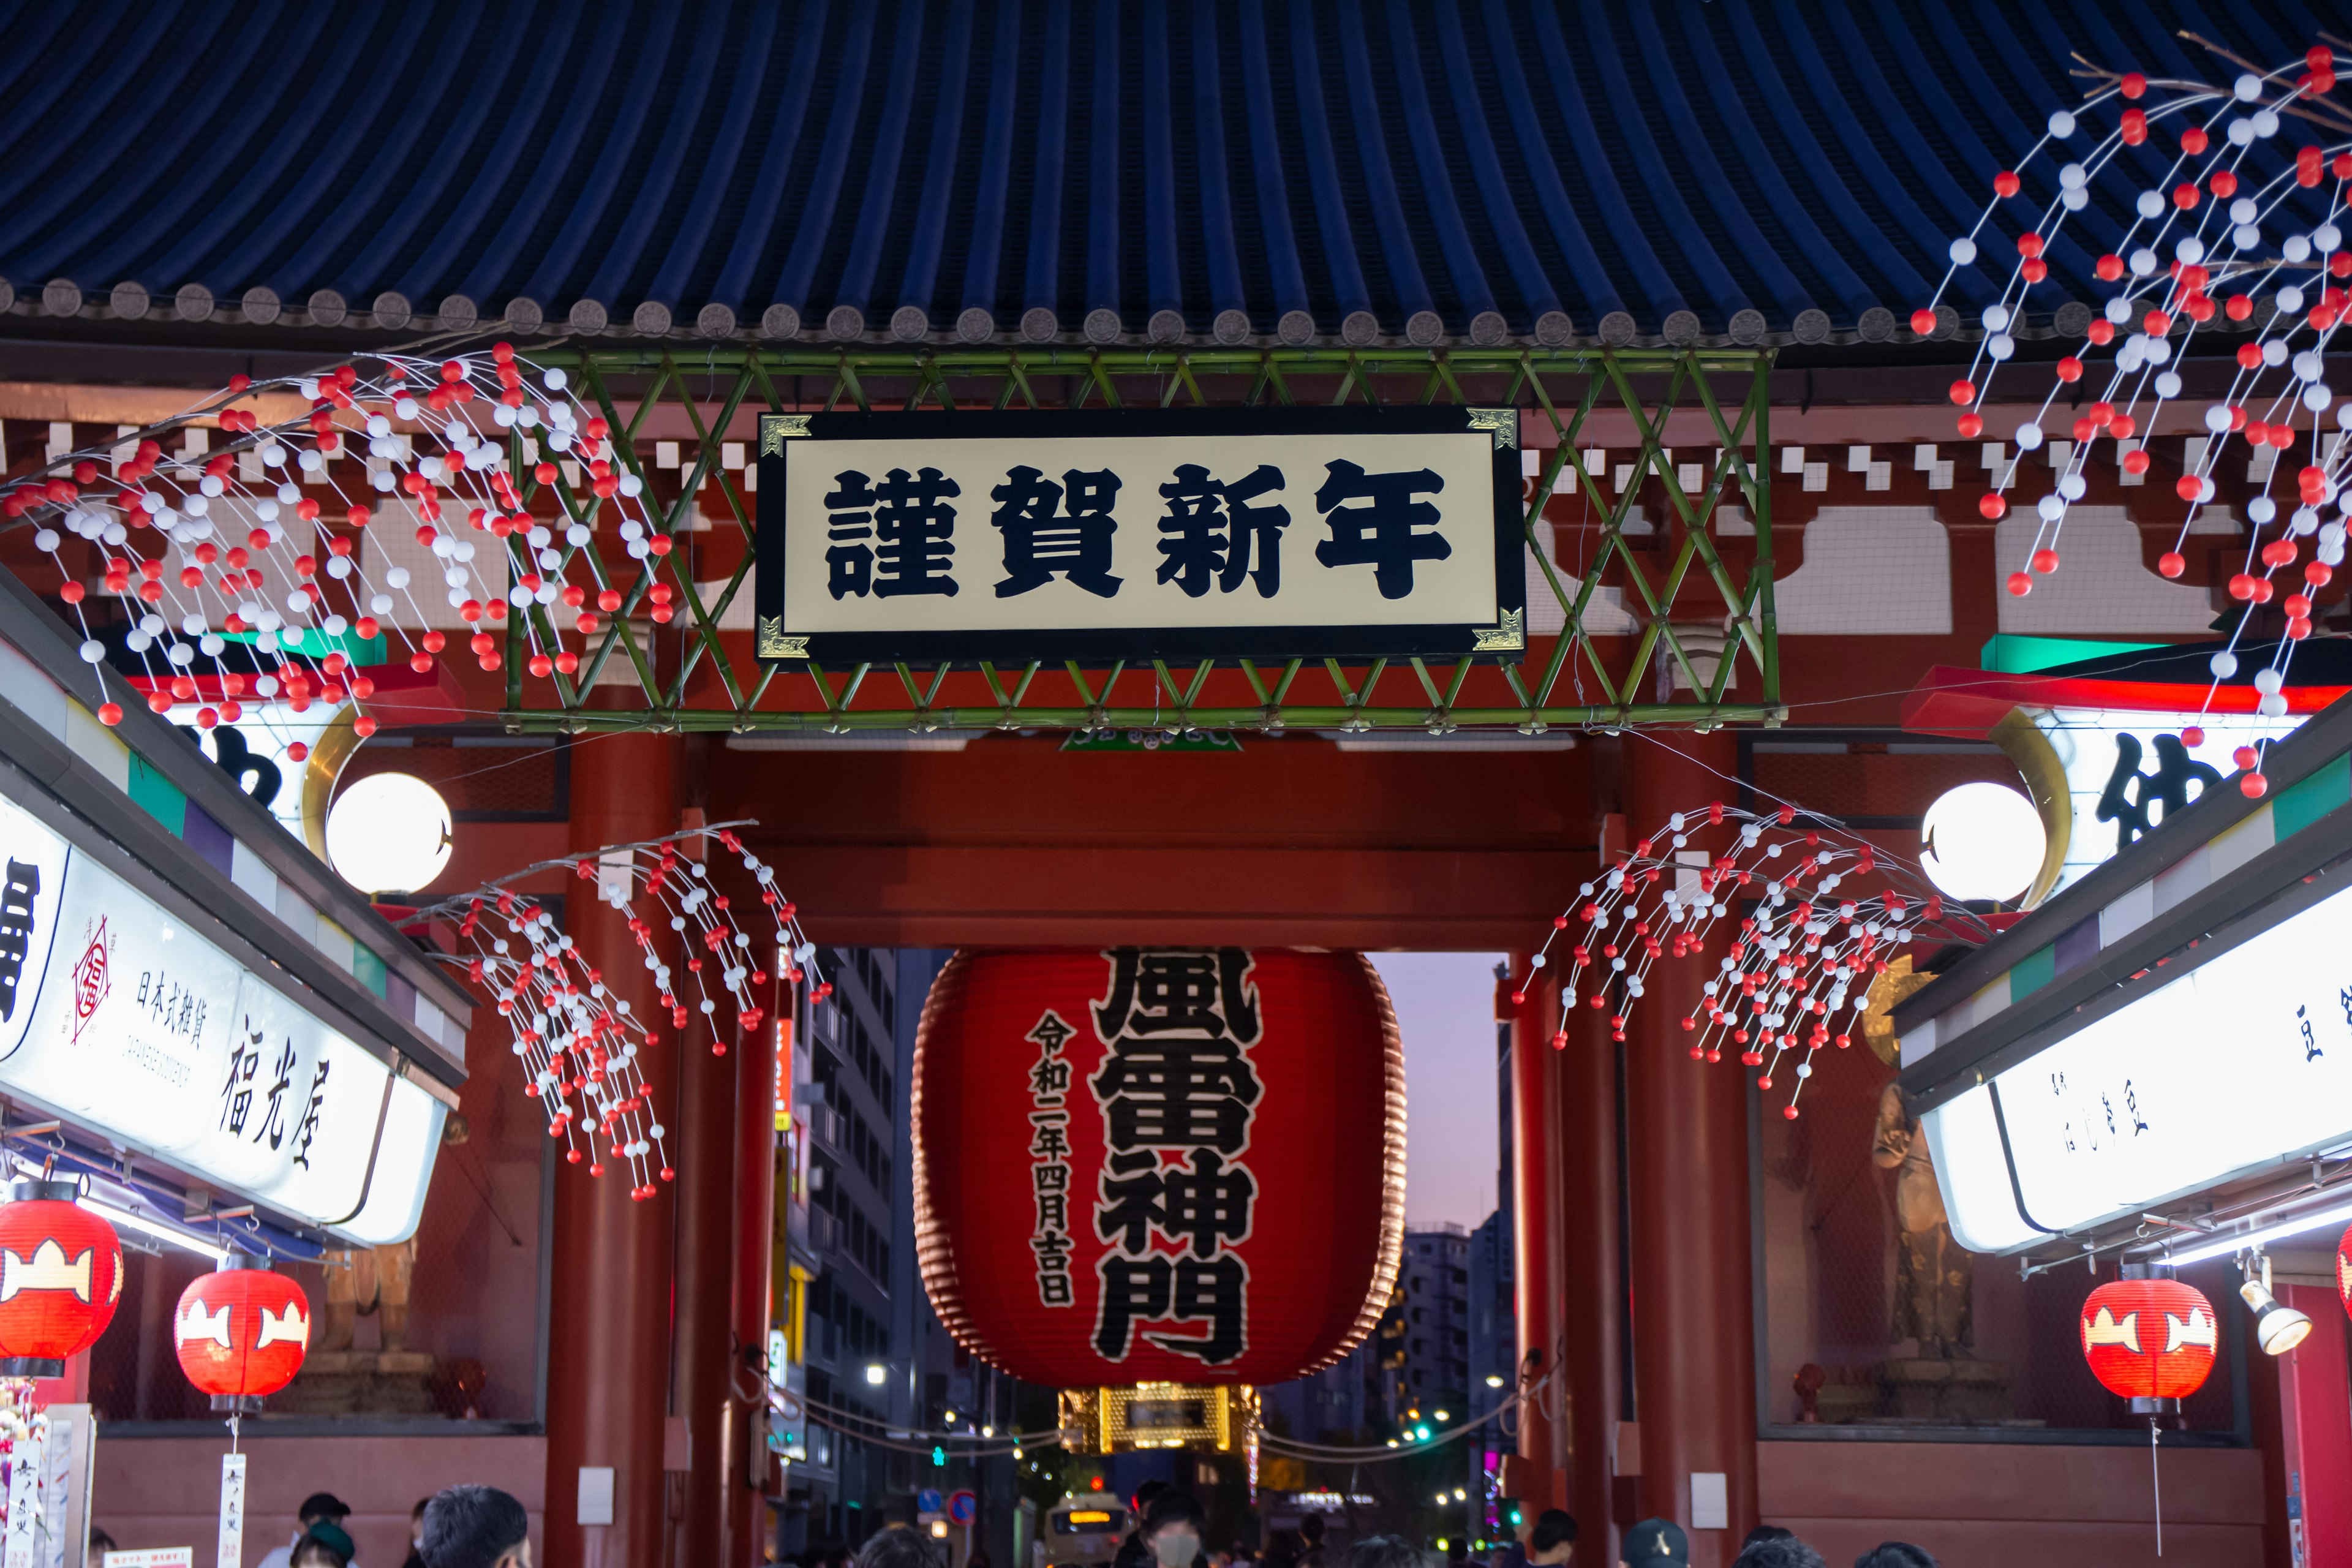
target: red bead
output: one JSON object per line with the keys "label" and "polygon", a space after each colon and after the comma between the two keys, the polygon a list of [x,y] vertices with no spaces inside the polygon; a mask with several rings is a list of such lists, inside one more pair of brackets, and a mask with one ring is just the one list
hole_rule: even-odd
{"label": "red bead", "polygon": [[2184,745],[2192,749],[2204,743],[2205,732],[2200,726],[2189,726],[2182,731],[2180,737]]}
{"label": "red bead", "polygon": [[2267,780],[2260,772],[2246,773],[2238,783],[2242,795],[2249,798],[2260,798],[2267,793]]}
{"label": "red bead", "polygon": [[2160,574],[2168,578],[2177,579],[2185,573],[2186,559],[2179,552],[2167,552],[2159,559],[2158,566]]}
{"label": "red bead", "polygon": [[1923,307],[1914,312],[1911,321],[1912,329],[1916,334],[1924,337],[1932,335],[1937,325],[1935,311],[1929,308]]}
{"label": "red bead", "polygon": [[2011,595],[2021,597],[2028,595],[2032,591],[2032,585],[2031,574],[2021,571],[2011,574],[2007,580],[2007,590]]}
{"label": "red bead", "polygon": [[2007,506],[2005,499],[1997,491],[1989,491],[1979,500],[1979,508],[1981,515],[1989,520],[1997,520],[2006,513]]}
{"label": "red bead", "polygon": [[2033,572],[2046,575],[2054,573],[2060,564],[2060,556],[2056,550],[2045,547],[2033,552],[2031,564]]}

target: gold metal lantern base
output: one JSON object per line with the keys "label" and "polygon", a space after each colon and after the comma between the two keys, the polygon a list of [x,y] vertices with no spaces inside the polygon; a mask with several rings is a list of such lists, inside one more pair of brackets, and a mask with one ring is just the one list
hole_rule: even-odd
{"label": "gold metal lantern base", "polygon": [[1145,1449],[1182,1448],[1228,1453],[1243,1446],[1259,1424],[1260,1404],[1257,1389],[1244,1385],[1195,1385],[1167,1383],[1142,1384],[1063,1391],[1059,1396],[1059,1414],[1066,1448],[1073,1453],[1102,1455]]}

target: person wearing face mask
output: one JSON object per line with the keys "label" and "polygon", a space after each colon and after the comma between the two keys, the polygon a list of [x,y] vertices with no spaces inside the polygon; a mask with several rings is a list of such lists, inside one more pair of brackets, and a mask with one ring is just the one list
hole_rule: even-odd
{"label": "person wearing face mask", "polygon": [[1153,1500],[1139,1534],[1155,1568],[1206,1568],[1206,1559],[1202,1548],[1206,1517],[1200,1504],[1190,1493],[1171,1489],[1161,1492]]}

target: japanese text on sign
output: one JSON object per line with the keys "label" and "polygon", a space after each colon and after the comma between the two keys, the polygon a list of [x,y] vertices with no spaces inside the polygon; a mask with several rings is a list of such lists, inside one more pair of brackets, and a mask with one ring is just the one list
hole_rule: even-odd
{"label": "japanese text on sign", "polygon": [[1109,971],[1106,999],[1094,1009],[1097,1033],[1108,1049],[1090,1082],[1104,1120],[1107,1155],[1094,1215],[1097,1236],[1111,1247],[1101,1258],[1095,1348],[1108,1360],[1125,1360],[1140,1323],[1201,1324],[1199,1331],[1144,1331],[1142,1337],[1156,1347],[1216,1366],[1231,1362],[1247,1349],[1247,1265],[1233,1248],[1248,1238],[1257,1184],[1243,1160],[1262,1086],[1245,1051],[1259,1037],[1257,1001],[1244,950],[1119,949],[1107,954]]}
{"label": "japanese text on sign", "polygon": [[1075,415],[1019,426],[990,415],[797,416],[799,438],[768,441],[760,548],[759,649],[764,658],[872,651],[860,638],[916,638],[887,657],[996,657],[1042,637],[1078,638],[1087,648],[1147,632],[1153,647],[1176,647],[1188,634],[1321,644],[1322,633],[1402,651],[1493,651],[1523,647],[1525,572],[1510,412],[1453,410],[1357,418],[1355,429],[1271,413],[1211,425],[1164,415],[1099,426]]}

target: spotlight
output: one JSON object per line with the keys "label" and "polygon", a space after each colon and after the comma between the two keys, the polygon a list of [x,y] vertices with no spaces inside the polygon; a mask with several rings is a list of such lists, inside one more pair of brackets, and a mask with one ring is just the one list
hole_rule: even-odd
{"label": "spotlight", "polygon": [[887,1375],[886,1367],[880,1363],[869,1363],[865,1370],[866,1382],[870,1385],[879,1385],[885,1383]]}
{"label": "spotlight", "polygon": [[2254,1316],[2257,1342],[2264,1353],[2273,1356],[2284,1355],[2300,1344],[2312,1331],[2313,1324],[2305,1313],[2279,1303],[2272,1293],[2270,1259],[2263,1254],[2259,1260],[2259,1279],[2252,1259],[2244,1266],[2247,1277],[2239,1293]]}
{"label": "spotlight", "polygon": [[1486,1387],[1498,1389],[1504,1386],[1505,1379],[1497,1374],[1490,1374],[1486,1378]]}

